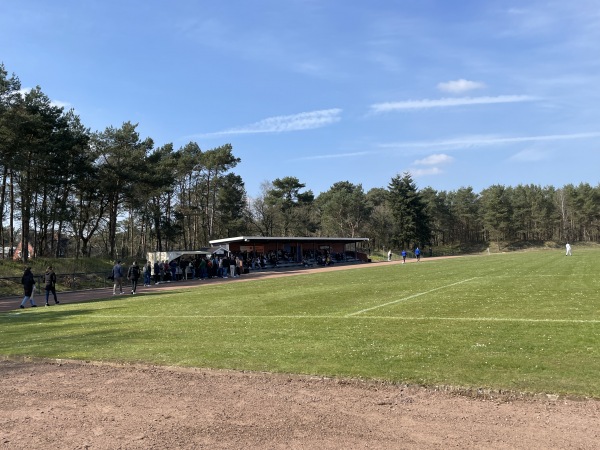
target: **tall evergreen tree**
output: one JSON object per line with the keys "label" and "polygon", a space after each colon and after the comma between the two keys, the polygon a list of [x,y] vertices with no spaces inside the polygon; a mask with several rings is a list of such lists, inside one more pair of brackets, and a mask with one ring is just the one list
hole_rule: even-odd
{"label": "tall evergreen tree", "polygon": [[376,248],[391,247],[394,219],[388,204],[388,191],[383,188],[373,188],[368,191],[366,195],[366,203],[371,215],[365,227],[365,237],[369,237],[371,246],[374,250]]}
{"label": "tall evergreen tree", "polygon": [[156,149],[147,156],[147,170],[140,178],[140,191],[142,196],[146,201],[142,208],[141,213],[151,230],[155,240],[155,244],[152,250],[161,252],[167,250],[165,236],[163,232],[163,226],[168,222],[166,216],[171,208],[170,204],[174,188],[173,181],[175,177],[177,166],[177,153],[173,151],[173,145],[170,143]]}
{"label": "tall evergreen tree", "polygon": [[448,194],[448,200],[450,204],[450,211],[453,217],[452,236],[452,240],[463,244],[478,243],[483,240],[483,228],[481,224],[480,209],[480,200],[478,195],[474,192],[472,187],[463,187]]}
{"label": "tall evergreen tree", "polygon": [[267,192],[266,201],[270,204],[277,207],[279,212],[281,236],[290,236],[295,234],[299,234],[311,228],[311,225],[307,223],[311,216],[309,209],[313,204],[314,198],[312,191],[300,192],[305,188],[305,184],[300,182],[298,178],[289,176],[272,181],[272,188]]}
{"label": "tall evergreen tree", "polygon": [[[29,251],[31,224],[37,205],[38,194],[51,182],[47,180],[46,174],[52,157],[52,147],[57,131],[65,127],[66,123],[62,117],[63,108],[53,106],[49,98],[42,92],[40,88],[36,87],[23,95],[20,99],[10,110],[14,142],[10,143],[12,159],[11,164],[12,181],[15,185],[20,213],[21,223],[21,237],[22,259],[26,262],[30,256]],[[37,231],[35,226],[33,232]]]}
{"label": "tall evergreen tree", "polygon": [[370,209],[365,194],[361,185],[354,185],[347,181],[335,183],[329,190],[319,195],[315,202],[320,210],[321,224],[321,232],[327,236],[348,237],[354,237],[359,236],[364,227],[370,215]]}
{"label": "tall evergreen tree", "polygon": [[202,195],[201,202],[204,220],[203,229],[205,233],[204,242],[208,243],[208,241],[214,238],[215,232],[214,232],[218,192],[221,185],[221,178],[231,169],[235,167],[240,163],[241,159],[234,156],[231,144],[224,145],[204,152],[201,158],[201,181],[204,185],[201,191]]}
{"label": "tall evergreen tree", "polygon": [[[21,86],[19,79],[14,74],[9,77],[4,65],[0,63],[0,168],[2,175],[2,180],[0,190],[0,237],[2,257],[6,256],[4,250],[7,239],[11,253],[7,256],[12,256],[12,250],[15,246],[14,225],[15,220],[14,185],[12,181],[14,159],[18,153],[16,129],[17,124],[15,110],[22,101],[20,92]],[[8,236],[5,235],[5,215],[8,211]]]}
{"label": "tall evergreen tree", "polygon": [[136,129],[138,125],[126,122],[118,129],[110,127],[96,136],[95,144],[101,154],[101,166],[100,164],[102,186],[108,197],[108,227],[109,233],[108,240],[110,257],[114,258],[123,254],[124,249],[118,250],[116,246],[117,220],[124,207],[130,207],[134,199],[135,190],[134,185],[140,181],[147,170],[144,163],[148,153],[153,148],[153,141],[148,138],[142,141]]}
{"label": "tall evergreen tree", "polygon": [[511,221],[513,212],[512,207],[510,192],[505,186],[499,185],[494,185],[482,191],[481,195],[482,215],[484,226],[490,241],[495,240],[500,250],[500,242],[510,239],[512,231]]}
{"label": "tall evergreen tree", "polygon": [[402,176],[398,175],[393,178],[389,185],[388,201],[394,220],[392,239],[392,243],[397,247],[408,248],[411,246],[422,246],[430,244],[431,236],[431,229],[426,210],[426,206],[410,174],[405,172]]}
{"label": "tall evergreen tree", "polygon": [[232,237],[242,235],[248,230],[247,222],[248,214],[245,188],[241,177],[233,173],[227,173],[221,180],[221,185],[218,192],[217,201],[217,209],[218,213],[216,218],[215,231],[218,231],[220,236]]}

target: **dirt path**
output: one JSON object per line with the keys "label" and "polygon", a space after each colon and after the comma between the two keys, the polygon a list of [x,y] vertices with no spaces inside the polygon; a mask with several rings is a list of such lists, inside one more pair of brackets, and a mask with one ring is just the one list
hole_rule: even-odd
{"label": "dirt path", "polygon": [[490,400],[476,399],[412,387],[363,382],[256,373],[227,372],[210,370],[85,364],[2,361],[0,367],[0,448],[15,449],[371,449],[597,449],[599,440],[600,402],[551,399]]}
{"label": "dirt path", "polygon": [[[554,397],[530,398],[476,398],[412,386],[273,374],[58,361],[2,360],[0,366],[0,448],[13,449],[369,449],[596,449],[600,440],[600,402],[592,400],[571,400]],[[61,295],[62,302],[85,301],[94,297],[90,292],[82,297]],[[242,282],[259,278],[260,271],[257,275],[213,282]],[[183,283],[174,283],[145,289],[180,289]],[[277,274],[262,273],[262,277],[292,275],[293,271]],[[105,297],[110,291],[102,290],[100,294]],[[358,268],[366,265],[355,265],[344,268]],[[342,265],[330,270],[343,270]]]}

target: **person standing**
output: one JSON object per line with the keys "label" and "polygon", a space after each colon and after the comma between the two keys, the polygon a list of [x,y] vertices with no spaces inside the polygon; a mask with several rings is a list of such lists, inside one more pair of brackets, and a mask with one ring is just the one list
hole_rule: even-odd
{"label": "person standing", "polygon": [[55,272],[53,270],[52,266],[48,266],[45,275],[44,273],[45,289],[45,306],[49,306],[49,296],[52,292],[55,304],[60,304],[57,298],[55,285],[57,280]]}
{"label": "person standing", "polygon": [[566,246],[566,256],[572,256],[572,252],[570,244],[567,241]]}
{"label": "person standing", "polygon": [[420,250],[417,246],[414,252],[417,259],[417,262],[420,262],[420,258],[421,254]]}
{"label": "person standing", "polygon": [[389,249],[388,254],[388,261],[391,261],[392,259],[392,253],[391,249]]}
{"label": "person standing", "polygon": [[155,285],[159,283],[160,279],[160,265],[158,261],[155,261],[154,264],[153,269],[154,277],[154,281]]}
{"label": "person standing", "polygon": [[239,257],[236,257],[236,261],[237,275],[240,276],[244,273],[244,261],[242,257],[241,256],[237,256]]}
{"label": "person standing", "polygon": [[127,277],[131,284],[131,293],[132,295],[136,294],[137,285],[140,274],[139,267],[138,267],[136,262],[134,261],[130,267],[129,266]]}
{"label": "person standing", "polygon": [[232,254],[231,256],[230,254],[229,261],[229,265],[230,275],[232,278],[236,277],[236,273],[235,270],[236,266],[235,263],[235,259]]}
{"label": "person standing", "polygon": [[31,271],[31,267],[27,266],[24,270],[23,276],[22,277],[21,282],[24,288],[24,297],[20,305],[21,309],[25,308],[26,301],[30,301],[31,307],[37,307],[33,299],[33,291],[35,284],[35,280],[34,276]]}
{"label": "person standing", "polygon": [[221,275],[219,275],[223,278],[228,278],[227,273],[229,269],[229,260],[226,254],[219,261],[219,268]]}
{"label": "person standing", "polygon": [[151,282],[152,266],[150,261],[147,261],[147,263],[144,270],[144,286],[151,286]]}
{"label": "person standing", "polygon": [[116,295],[117,287],[119,288],[119,293],[124,295],[123,288],[123,269],[121,265],[121,261],[118,259],[113,267],[112,274],[114,280],[113,291],[113,295]]}
{"label": "person standing", "polygon": [[199,278],[202,280],[206,278],[209,278],[210,276],[208,273],[207,268],[209,267],[208,263],[204,257],[203,256],[200,260],[199,265]]}
{"label": "person standing", "polygon": [[405,264],[407,254],[406,250],[402,250],[401,254],[402,258],[403,264]]}
{"label": "person standing", "polygon": [[170,268],[170,271],[171,281],[176,281],[178,280],[177,275],[177,271],[178,265],[176,261],[174,260],[173,260],[169,263],[167,260],[166,263],[168,268]]}

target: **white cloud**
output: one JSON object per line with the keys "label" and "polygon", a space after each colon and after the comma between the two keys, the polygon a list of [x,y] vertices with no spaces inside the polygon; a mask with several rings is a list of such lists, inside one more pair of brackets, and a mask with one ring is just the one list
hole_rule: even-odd
{"label": "white cloud", "polygon": [[582,133],[549,135],[514,137],[490,136],[469,136],[461,138],[450,139],[435,141],[423,141],[403,142],[383,144],[379,147],[392,149],[409,148],[441,148],[448,149],[469,148],[490,145],[495,145],[530,142],[557,141],[562,141],[582,139],[590,139],[600,137],[600,132],[588,132]]}
{"label": "white cloud", "polygon": [[423,159],[414,161],[413,164],[415,166],[429,166],[431,167],[419,168],[414,168],[414,167],[409,170],[410,174],[415,177],[426,176],[431,176],[440,175],[444,173],[444,171],[438,165],[448,164],[454,161],[454,158],[444,154],[433,154]]}
{"label": "white cloud", "polygon": [[462,79],[454,80],[455,81],[442,82],[437,85],[438,89],[442,91],[456,94],[465,92],[476,89],[480,89],[486,87],[484,83]]}
{"label": "white cloud", "polygon": [[513,155],[509,159],[510,161],[521,162],[537,162],[546,159],[547,155],[542,151],[538,149],[525,149]]}
{"label": "white cloud", "polygon": [[363,156],[372,154],[372,152],[364,151],[360,152],[332,154],[319,155],[303,157],[294,159],[295,161],[306,160],[315,160],[330,159],[343,158],[359,156]]}
{"label": "white cloud", "polygon": [[408,172],[414,177],[438,175],[445,173],[440,169],[436,167],[432,167],[434,168],[420,169],[410,169]]}
{"label": "white cloud", "polygon": [[340,115],[342,110],[338,108],[301,113],[292,115],[271,117],[248,125],[217,132],[197,135],[201,137],[227,135],[265,133],[278,133],[319,128],[341,121]]}
{"label": "white cloud", "polygon": [[446,164],[450,163],[455,159],[450,156],[445,154],[433,154],[423,159],[414,161],[413,164],[418,165],[431,165]]}
{"label": "white cloud", "polygon": [[446,98],[431,100],[433,99],[412,100],[397,102],[390,102],[374,104],[370,107],[372,112],[377,113],[382,113],[401,110],[428,109],[431,108],[464,106],[488,104],[509,103],[533,101],[539,100],[535,97],[524,95],[505,95],[503,96],[487,97],[489,96],[479,97]]}

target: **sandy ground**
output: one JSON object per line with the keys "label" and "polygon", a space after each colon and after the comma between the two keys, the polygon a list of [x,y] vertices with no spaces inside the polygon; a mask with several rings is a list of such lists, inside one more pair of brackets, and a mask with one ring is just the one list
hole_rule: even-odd
{"label": "sandy ground", "polygon": [[[420,387],[361,381],[260,373],[105,364],[71,361],[43,361],[4,359],[0,363],[0,448],[15,449],[358,449],[600,449],[600,400],[566,399],[555,396],[521,397],[507,393],[500,396],[442,391]],[[64,303],[106,295],[105,291],[60,296]],[[0,302],[0,310],[18,307],[18,300]],[[228,282],[249,281],[254,277],[248,276]],[[159,286],[145,289],[168,288]]]}
{"label": "sandy ground", "polygon": [[0,365],[0,448],[17,449],[366,449],[598,449],[600,440],[600,402],[591,400],[483,398],[474,398],[415,387],[366,382],[256,373],[228,372],[198,369],[103,365],[69,362],[58,363],[2,361]]}

